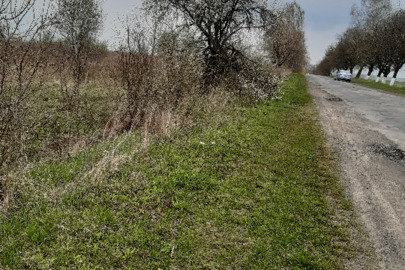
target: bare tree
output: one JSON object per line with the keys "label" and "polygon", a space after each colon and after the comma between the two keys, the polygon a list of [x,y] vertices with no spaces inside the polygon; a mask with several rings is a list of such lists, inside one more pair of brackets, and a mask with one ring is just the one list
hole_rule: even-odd
{"label": "bare tree", "polygon": [[363,27],[367,30],[372,31],[379,25],[383,22],[383,20],[389,16],[392,10],[391,0],[362,0],[360,7],[355,4],[352,7],[351,13],[352,19],[352,25],[358,27]]}
{"label": "bare tree", "polygon": [[[375,45],[378,52],[375,57],[376,61],[376,66],[378,69],[378,73],[377,77],[376,82],[382,81],[382,83],[385,83],[387,76],[391,72],[391,68],[393,60],[394,47],[389,44],[390,38],[386,24],[382,24],[384,25],[380,25],[377,31],[375,31],[375,41],[376,39]],[[383,78],[380,76],[383,75]]]}
{"label": "bare tree", "polygon": [[301,72],[303,67],[305,66],[306,52],[305,37],[303,29],[304,17],[304,12],[298,4],[295,2],[285,4],[277,16],[278,20],[268,28],[266,35],[265,49],[270,55],[272,62],[279,67],[286,66],[296,72]]}
{"label": "bare tree", "polygon": [[62,49],[64,49],[65,59],[60,62],[71,69],[71,74],[73,82],[73,91],[69,91],[66,83],[61,83],[61,89],[68,103],[69,109],[75,111],[76,117],[76,121],[79,121],[80,95],[80,85],[83,79],[89,54],[92,47],[96,42],[100,30],[102,26],[103,15],[100,0],[57,0],[54,12],[55,26],[62,39]]}
{"label": "bare tree", "polygon": [[364,36],[364,42],[362,48],[363,52],[364,52],[362,60],[362,62],[368,69],[366,80],[368,80],[376,67],[377,60],[378,50],[377,46],[375,46],[376,41],[375,38],[374,33],[369,31],[365,32],[363,30]]}
{"label": "bare tree", "polygon": [[0,118],[0,175],[5,165],[24,155],[24,146],[27,139],[26,133],[34,123],[26,123],[25,118],[32,112],[28,104],[28,99],[43,87],[44,83],[47,79],[46,72],[46,68],[48,59],[46,53],[49,47],[49,43],[44,42],[45,37],[50,24],[48,18],[46,9],[40,14],[33,15],[35,0],[18,1],[14,2],[2,0],[0,4]]}
{"label": "bare tree", "polygon": [[337,44],[333,51],[333,58],[332,65],[337,69],[341,69],[350,70],[351,74],[356,66],[360,66],[360,71],[364,65],[363,60],[364,56],[363,53],[364,53],[362,45],[364,45],[364,39],[362,34],[362,30],[357,27],[352,27],[354,28],[349,28],[340,36]]}
{"label": "bare tree", "polygon": [[345,47],[346,47],[346,51],[348,55],[346,57],[348,60],[349,65],[348,66],[352,74],[353,73],[353,69],[357,66],[359,69],[356,75],[357,78],[360,78],[361,72],[362,74],[363,69],[367,64],[366,58],[368,49],[366,42],[366,34],[361,27],[351,27],[346,30],[343,34],[340,39]]}
{"label": "bare tree", "polygon": [[173,12],[180,16],[182,21],[181,27],[195,29],[197,36],[194,38],[197,45],[202,47],[205,58],[206,65],[205,74],[208,83],[213,83],[217,77],[227,73],[235,67],[235,63],[241,52],[236,45],[241,33],[246,30],[253,29],[263,29],[273,22],[274,14],[267,7],[266,1],[256,0],[222,0],[224,1],[210,0],[203,1],[195,0],[145,0],[145,8],[148,10],[154,10],[161,13]]}
{"label": "bare tree", "polygon": [[405,10],[398,10],[393,13],[386,22],[387,26],[386,27],[388,35],[387,46],[390,47],[392,65],[393,77],[390,84],[394,85],[396,79],[399,71],[404,66],[405,62],[405,45],[404,47],[405,41]]}
{"label": "bare tree", "polygon": [[362,62],[368,67],[368,71],[367,80],[376,67],[380,67],[380,76],[385,68],[384,57],[379,56],[383,52],[379,43],[383,40],[376,35],[387,17],[389,17],[392,10],[391,0],[361,0],[361,6],[353,5],[351,13],[353,26],[362,30],[365,35],[365,42],[360,46],[367,50],[363,55],[364,58]]}
{"label": "bare tree", "polygon": [[331,73],[333,69],[334,68],[332,64],[333,60],[333,53],[335,49],[335,46],[331,45],[332,46],[329,46],[325,52],[325,55],[323,59],[316,65],[315,70],[315,74],[320,75],[327,76],[331,75]]}

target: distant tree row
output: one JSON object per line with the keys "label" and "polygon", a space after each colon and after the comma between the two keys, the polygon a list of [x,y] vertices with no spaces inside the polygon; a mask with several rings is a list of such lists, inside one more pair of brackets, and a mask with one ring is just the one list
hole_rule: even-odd
{"label": "distant tree row", "polygon": [[333,70],[340,69],[350,70],[352,74],[354,69],[358,69],[356,77],[360,77],[363,70],[367,70],[367,78],[368,80],[373,71],[378,70],[378,75],[377,82],[381,79],[384,84],[388,75],[393,72],[391,84],[394,84],[396,78],[399,72],[405,63],[405,9],[393,10],[390,0],[362,0],[361,6],[354,5],[351,12],[352,20],[351,26],[342,34],[340,35],[336,44],[330,46],[327,50],[323,59],[316,68],[316,74],[329,75]]}

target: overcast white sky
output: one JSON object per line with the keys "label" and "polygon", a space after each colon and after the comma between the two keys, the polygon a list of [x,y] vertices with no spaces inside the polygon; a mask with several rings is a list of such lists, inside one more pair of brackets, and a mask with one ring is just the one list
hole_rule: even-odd
{"label": "overcast white sky", "polygon": [[[350,11],[353,4],[359,4],[362,0],[296,0],[299,5],[305,10],[305,28],[307,45],[311,63],[316,64],[321,60],[327,47],[336,41],[336,36],[346,30],[350,23]],[[131,11],[133,6],[140,6],[143,0],[104,0],[104,11],[106,15],[106,19],[102,39],[111,41],[114,37],[114,26],[118,17],[122,16]],[[391,0],[395,8],[401,5],[402,8],[405,8],[405,0]],[[286,2],[291,2],[288,0],[278,0],[279,3]]]}

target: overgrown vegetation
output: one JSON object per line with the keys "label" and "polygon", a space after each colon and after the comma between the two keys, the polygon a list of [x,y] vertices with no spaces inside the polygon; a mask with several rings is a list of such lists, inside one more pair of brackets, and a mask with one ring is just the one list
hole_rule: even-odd
{"label": "overgrown vegetation", "polygon": [[351,208],[342,197],[340,187],[334,172],[334,163],[324,146],[324,140],[316,123],[316,111],[306,90],[305,78],[301,75],[293,75],[283,86],[285,93],[282,100],[261,102],[251,106],[237,105],[212,109],[203,114],[198,110],[192,113],[200,115],[195,126],[166,139],[153,139],[146,143],[138,132],[90,147],[71,158],[60,161],[35,163],[24,172],[14,175],[0,221],[0,262],[4,267],[13,269],[30,268],[79,268],[162,269],[195,269],[200,268],[219,269],[342,269],[342,259],[353,256],[355,250],[349,242],[348,221],[338,214]]}
{"label": "overgrown vegetation", "polygon": [[206,99],[209,94],[222,90],[244,97],[248,101],[270,98],[276,95],[278,83],[282,80],[284,71],[277,70],[268,60],[260,57],[250,49],[250,43],[243,40],[243,34],[257,28],[262,30],[254,33],[259,40],[272,20],[273,11],[262,1],[238,1],[235,9],[232,1],[223,1],[221,6],[204,5],[210,12],[214,12],[212,25],[224,26],[222,36],[212,44],[208,41],[215,33],[204,37],[204,29],[195,30],[196,23],[180,24],[184,20],[175,5],[169,14],[154,13],[162,3],[147,1],[142,9],[131,14],[123,25],[116,52],[108,51],[98,39],[102,22],[101,2],[94,0],[56,1],[51,5],[48,1],[28,0],[20,2],[0,1],[0,111],[0,194],[7,184],[6,176],[14,170],[36,159],[63,157],[83,146],[101,139],[137,130],[145,134],[168,135],[170,129],[186,126],[191,122],[189,111],[199,99]]}
{"label": "overgrown vegetation", "polygon": [[[4,173],[3,171],[9,164],[14,162],[17,156],[21,157],[27,152],[25,148],[25,141],[30,140],[31,134],[26,134],[35,124],[33,123],[27,124],[26,120],[29,115],[29,99],[42,88],[47,76],[41,71],[50,64],[49,58],[45,57],[45,53],[49,47],[49,42],[43,37],[42,32],[50,29],[47,20],[37,19],[33,19],[31,23],[24,24],[23,20],[30,15],[30,12],[34,5],[34,1],[25,1],[18,5],[8,1],[0,1],[0,111],[0,176]],[[22,41],[20,31],[25,26],[24,37],[24,41]],[[0,195],[2,186],[0,181]],[[44,17],[48,16],[45,11]]]}
{"label": "overgrown vegetation", "polygon": [[76,135],[80,135],[80,127],[83,123],[83,107],[82,103],[86,102],[85,98],[82,98],[81,85],[84,81],[90,54],[97,39],[97,36],[100,31],[102,23],[102,16],[101,3],[96,0],[56,0],[54,6],[54,14],[51,19],[53,26],[57,32],[62,46],[59,46],[60,61],[59,68],[60,78],[59,78],[60,89],[65,102],[67,111],[71,116],[75,129]]}
{"label": "overgrown vegetation", "polygon": [[[329,156],[316,123],[316,113],[308,95],[304,76],[294,75],[280,87],[288,68],[301,70],[305,57],[302,35],[303,12],[297,4],[286,5],[279,10],[260,0],[227,1],[146,1],[142,10],[123,19],[116,52],[111,52],[96,40],[102,17],[99,0],[57,1],[36,14],[39,0],[28,0],[21,2],[0,1],[0,97],[0,236],[0,266],[11,269],[32,268],[57,269],[61,268],[174,269],[212,268],[247,269],[279,268],[334,269],[342,267],[342,260],[356,251],[349,242],[348,221],[338,213],[351,208],[343,198],[333,170],[333,161]],[[278,47],[299,40],[298,48],[285,64],[264,48],[264,38],[274,41],[272,50],[287,53],[290,49]],[[283,36],[272,27],[279,20],[280,29],[288,28],[292,32]],[[263,43],[255,47],[246,39],[250,35]],[[25,24],[31,17],[39,19]]]}

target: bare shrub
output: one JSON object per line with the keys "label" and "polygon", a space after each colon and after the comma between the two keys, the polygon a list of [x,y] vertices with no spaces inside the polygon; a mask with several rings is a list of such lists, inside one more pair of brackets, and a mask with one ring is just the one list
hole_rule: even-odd
{"label": "bare shrub", "polygon": [[[158,33],[158,26],[152,25],[153,31],[148,33],[149,25],[143,25],[138,18],[125,20],[125,35],[122,39],[119,55],[112,76],[119,84],[124,94],[120,109],[106,127],[105,136],[111,136],[135,129],[141,129],[148,133],[159,134],[168,134],[171,125],[175,125],[175,112],[185,98],[191,98],[201,94],[202,76],[202,60],[195,48],[172,32],[162,30]],[[155,21],[153,24],[159,23]]]}
{"label": "bare shrub", "polygon": [[116,120],[112,127],[113,133],[117,134],[134,129],[143,129],[153,133],[167,133],[169,123],[163,119],[169,119],[176,109],[181,105],[184,98],[191,98],[200,92],[201,78],[198,74],[199,70],[198,62],[191,61],[185,52],[182,59],[165,55],[151,56],[143,53],[121,52],[117,70],[120,72],[121,86],[125,94],[120,110],[116,116]]}
{"label": "bare shrub", "polygon": [[77,137],[80,132],[80,126],[86,116],[83,112],[83,100],[82,102],[80,87],[85,78],[88,61],[91,51],[95,49],[96,40],[102,24],[102,16],[101,3],[97,0],[57,0],[55,4],[53,21],[55,27],[62,42],[60,49],[61,53],[60,70],[60,89],[66,103],[68,112],[73,113],[72,117],[74,129]]}
{"label": "bare shrub", "polygon": [[[27,142],[32,140],[30,130],[38,123],[26,121],[33,112],[30,106],[30,102],[35,94],[39,92],[43,87],[48,78],[46,71],[49,63],[49,59],[47,55],[50,45],[47,41],[47,37],[46,33],[49,28],[49,22],[46,9],[41,16],[32,15],[34,8],[35,0],[30,0],[14,4],[9,1],[0,1],[0,14],[1,18],[0,27],[0,175],[3,171],[4,167],[10,164],[20,157],[24,157],[29,152],[26,148]],[[28,25],[25,22],[30,16],[34,17]]]}

